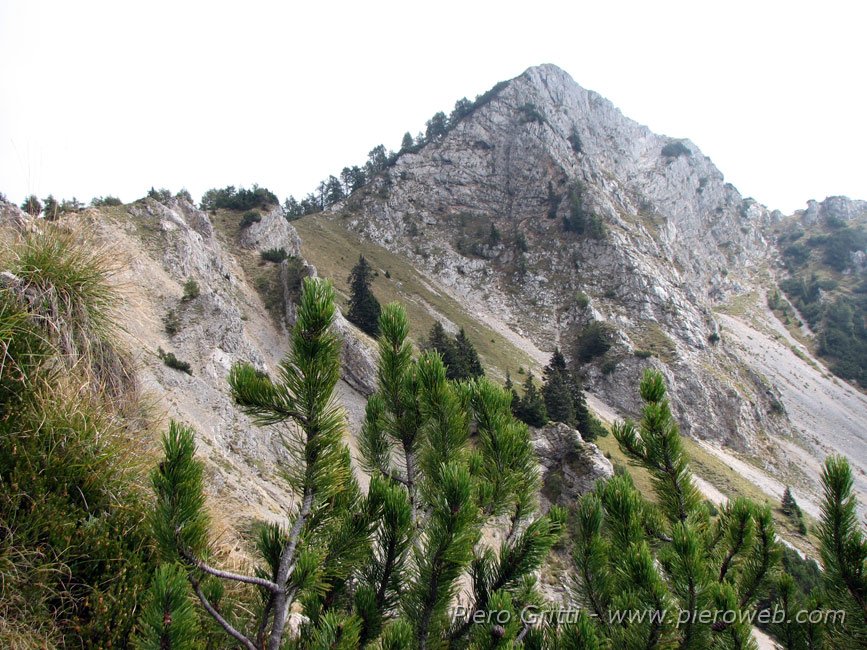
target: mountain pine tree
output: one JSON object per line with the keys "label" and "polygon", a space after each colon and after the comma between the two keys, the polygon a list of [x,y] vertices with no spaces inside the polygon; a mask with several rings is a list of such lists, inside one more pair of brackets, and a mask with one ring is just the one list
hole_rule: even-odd
{"label": "mountain pine tree", "polygon": [[[204,507],[202,462],[195,460],[192,430],[173,424],[164,438],[165,459],[152,475],[158,503],[153,517],[155,537],[166,562],[182,562],[188,583],[206,612],[240,648],[277,650],[285,645],[288,610],[299,606],[307,619],[293,648],[357,648],[373,642],[382,648],[491,647],[492,630],[471,624],[473,617],[507,609],[515,612],[541,601],[534,575],[562,530],[565,515],[556,508],[544,516],[537,513],[538,471],[527,427],[511,418],[508,393],[483,378],[458,384],[448,381],[441,357],[432,350],[413,360],[405,311],[395,304],[386,306],[380,318],[378,389],[368,402],[359,444],[363,466],[371,476],[367,494],[362,493],[351,469],[342,411],[334,404],[334,388],[339,375],[339,342],[329,327],[334,316],[333,291],[328,283],[308,277],[304,285],[290,351],[274,382],[247,364],[234,367],[229,379],[236,402],[260,424],[278,427],[291,460],[285,466],[286,476],[297,496],[296,504],[286,507],[290,526],[262,525],[256,544],[260,557],[253,574],[234,573],[211,565],[208,516]],[[184,613],[172,585],[158,583],[145,615],[153,624],[143,625],[143,646],[153,647],[161,640],[158,612],[171,619]],[[214,582],[232,581],[248,588],[248,597],[235,610],[216,602]],[[496,550],[479,544],[482,528],[495,517],[508,521],[506,537]],[[463,579],[472,586],[467,596],[469,618],[454,620],[449,611]],[[499,637],[510,641],[527,632],[517,615]],[[476,445],[468,444],[471,427],[477,433]]]}
{"label": "mountain pine tree", "polygon": [[352,270],[349,278],[351,294],[347,319],[356,325],[363,331],[371,336],[378,336],[378,321],[381,309],[380,304],[372,292],[370,285],[374,276],[374,272],[362,254]]}
{"label": "mountain pine tree", "polygon": [[[757,598],[765,587],[780,557],[770,510],[743,499],[730,500],[713,523],[693,481],[676,422],[671,415],[662,375],[648,370],[641,381],[640,392],[645,405],[639,425],[629,421],[616,425],[613,431],[624,454],[651,474],[657,503],[653,504],[642,497],[627,474],[616,476],[583,497],[578,504],[575,548],[576,596],[594,616],[593,632],[612,647],[755,648],[749,623],[739,616],[755,609]],[[697,614],[704,611],[731,611],[734,619],[706,621]],[[625,612],[647,612],[655,615],[618,621],[616,616]],[[674,619],[682,611],[688,620]]]}
{"label": "mountain pine tree", "polygon": [[185,571],[176,564],[164,564],[156,570],[139,619],[140,630],[134,645],[141,650],[159,650],[196,647],[196,641],[200,636],[198,619],[188,592],[187,577]]}
{"label": "mountain pine tree", "polygon": [[[535,495],[540,483],[527,427],[511,418],[508,393],[483,378],[457,385],[448,381],[439,355],[432,350],[413,362],[405,313],[396,305],[388,305],[381,317],[379,391],[369,400],[360,445],[364,466],[372,475],[386,481],[404,497],[394,496],[404,514],[383,520],[390,523],[377,535],[376,570],[366,572],[377,579],[367,586],[387,623],[386,632],[397,624],[408,625],[420,648],[439,646],[447,639],[460,647],[480,632],[467,618],[452,624],[447,614],[460,577],[469,573],[472,579],[468,613],[475,616],[507,607],[517,609],[536,598],[532,575],[558,537],[563,515],[556,509],[543,518],[536,513]],[[492,517],[508,516],[509,530],[498,552],[477,546],[481,527]],[[472,452],[468,446],[469,424],[475,423],[478,443]],[[513,637],[521,630],[511,629]]]}
{"label": "mountain pine tree", "polygon": [[824,604],[826,609],[845,612],[845,624],[828,625],[826,633],[830,645],[834,647],[867,647],[867,540],[857,517],[855,497],[853,493],[853,477],[848,462],[840,456],[832,456],[826,459],[822,475],[824,498],[819,533],[822,559],[825,571]]}

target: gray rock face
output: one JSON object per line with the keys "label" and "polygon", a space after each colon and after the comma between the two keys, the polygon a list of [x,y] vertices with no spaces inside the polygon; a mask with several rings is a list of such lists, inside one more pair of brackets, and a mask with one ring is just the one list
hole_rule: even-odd
{"label": "gray rock face", "polygon": [[543,494],[547,499],[555,501],[554,505],[574,505],[576,499],[581,495],[592,490],[595,482],[613,476],[613,467],[611,463],[594,444],[585,442],[578,431],[562,423],[551,423],[539,429],[533,429],[533,442],[543,473]]}
{"label": "gray rock face", "polygon": [[[460,300],[478,304],[547,351],[557,342],[568,349],[572,335],[592,320],[606,320],[618,330],[614,348],[603,361],[588,369],[589,385],[611,404],[634,406],[640,372],[649,364],[668,367],[674,409],[686,433],[724,440],[742,448],[763,431],[785,429],[785,418],[773,418],[764,387],[740,372],[743,362],[722,344],[714,345],[708,338],[720,332],[712,310],[728,298],[752,290],[756,273],[767,261],[771,243],[764,233],[779,217],[751,199],[744,199],[692,142],[664,137],[623,116],[612,104],[595,93],[581,88],[561,69],[548,65],[530,69],[501,88],[492,99],[461,120],[441,139],[402,156],[363,190],[332,209],[350,214],[349,226],[392,250],[408,255],[414,264],[431,273]],[[573,215],[573,203],[605,225],[602,239],[564,230],[564,219]],[[633,351],[649,349],[657,354],[654,360],[635,359]]]}
{"label": "gray rock face", "polygon": [[814,200],[808,200],[806,209],[795,213],[807,226],[830,219],[836,219],[844,222],[853,220],[867,214],[867,201],[855,200],[840,196],[828,197],[820,203]]}
{"label": "gray rock face", "polygon": [[15,204],[4,201],[0,201],[0,225],[10,224],[16,229],[21,230],[25,228],[28,221],[28,216]]}
{"label": "gray rock face", "polygon": [[240,240],[241,246],[258,251],[283,248],[291,256],[300,256],[301,241],[292,225],[286,220],[282,208],[278,205],[263,213],[261,221],[254,223],[242,231]]}

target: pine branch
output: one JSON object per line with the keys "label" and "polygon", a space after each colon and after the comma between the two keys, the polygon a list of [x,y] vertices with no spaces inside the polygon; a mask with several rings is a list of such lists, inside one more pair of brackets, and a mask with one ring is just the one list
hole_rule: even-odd
{"label": "pine branch", "polygon": [[231,580],[247,584],[255,585],[274,593],[280,592],[281,588],[273,582],[259,577],[244,575],[222,570],[212,567],[203,561],[195,557],[185,549],[180,548],[179,552],[182,557],[192,564],[198,569],[213,576],[223,579]]}
{"label": "pine branch", "polygon": [[208,600],[201,589],[199,581],[191,577],[190,580],[194,591],[205,609],[218,624],[232,637],[244,646],[248,650],[259,650],[253,642],[249,640],[246,636],[233,627]]}

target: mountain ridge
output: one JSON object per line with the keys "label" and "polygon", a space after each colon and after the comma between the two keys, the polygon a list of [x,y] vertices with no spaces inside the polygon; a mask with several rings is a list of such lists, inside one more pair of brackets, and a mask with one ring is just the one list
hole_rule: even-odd
{"label": "mountain ridge", "polygon": [[[735,316],[748,296],[757,308],[776,285],[779,261],[773,228],[784,216],[742,195],[691,141],[653,134],[648,128],[624,116],[610,101],[577,85],[568,74],[551,64],[535,67],[499,87],[495,95],[419,150],[399,155],[393,165],[369,181],[366,186],[327,210],[345,227],[400,254],[435,277],[457,297],[548,352],[557,344],[569,348],[591,322],[609,323],[615,330],[610,351],[582,367],[588,387],[602,402],[619,405],[625,415],[637,416],[639,405],[630,391],[645,367],[659,368],[669,381],[674,409],[687,435],[726,443],[763,460],[767,470],[803,482],[797,459],[783,449],[796,435],[827,436],[826,426],[804,434],[814,423],[792,422],[780,392],[736,335],[730,343],[720,315]],[[576,216],[602,224],[603,237],[570,231],[563,225]],[[761,312],[761,328],[774,316]]]}

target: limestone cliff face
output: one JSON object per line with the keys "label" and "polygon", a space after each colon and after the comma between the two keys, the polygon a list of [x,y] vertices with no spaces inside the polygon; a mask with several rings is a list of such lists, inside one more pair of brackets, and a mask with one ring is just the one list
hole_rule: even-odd
{"label": "limestone cliff face", "polygon": [[845,222],[867,218],[867,201],[854,200],[841,196],[832,196],[820,202],[813,200],[808,200],[806,209],[798,211],[792,216],[800,219],[804,225],[809,226],[830,219],[836,219]]}
{"label": "limestone cliff face", "polygon": [[[591,320],[605,320],[617,330],[615,348],[587,369],[589,385],[606,401],[628,412],[636,409],[635,385],[643,367],[654,365],[665,371],[685,431],[747,447],[760,432],[786,429],[785,418],[772,412],[773,390],[724,344],[711,343],[720,333],[713,309],[729,298],[751,290],[768,258],[769,242],[764,232],[778,216],[739,194],[692,142],[660,136],[622,115],[609,101],[579,86],[557,66],[536,66],[500,88],[492,99],[461,120],[443,137],[399,158],[395,164],[333,210],[349,215],[350,227],[396,251],[402,251],[462,299],[474,303],[548,351],[557,343],[568,348],[571,337]],[[604,238],[564,231],[563,220],[573,214],[573,204],[605,225]],[[636,349],[655,352],[649,360],[633,355]]]}

